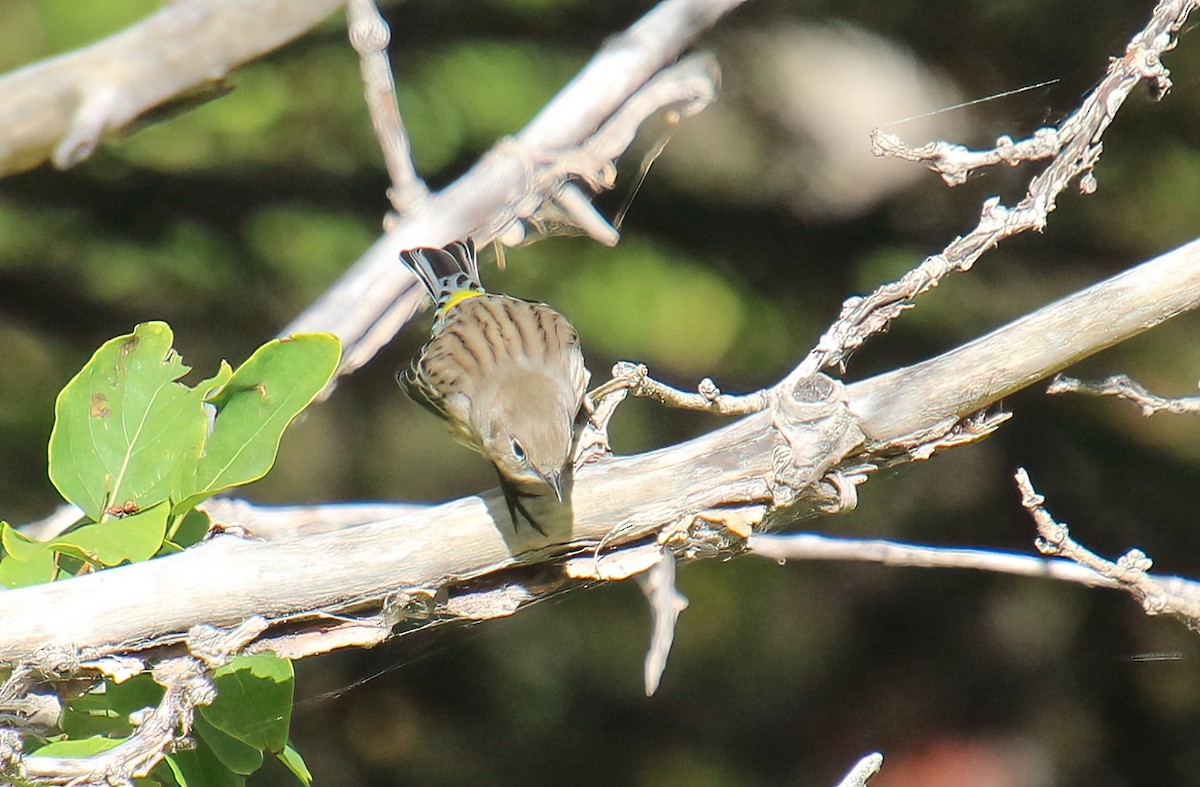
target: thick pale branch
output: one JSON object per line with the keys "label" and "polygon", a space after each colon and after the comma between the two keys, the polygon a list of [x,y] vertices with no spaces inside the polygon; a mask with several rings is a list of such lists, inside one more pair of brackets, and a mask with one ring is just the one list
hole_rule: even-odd
{"label": "thick pale branch", "polygon": [[[536,586],[562,583],[561,568],[530,576],[522,566],[597,544],[612,531],[622,534],[609,542],[614,546],[654,536],[664,525],[688,520],[688,513],[727,506],[733,501],[774,501],[780,493],[793,500],[797,492],[816,483],[825,471],[825,457],[817,467],[781,468],[773,457],[781,445],[766,412],[676,447],[639,456],[595,462],[579,470],[567,505],[537,515],[550,536],[513,531],[501,495],[468,498],[414,514],[324,534],[267,542],[220,536],[178,555],[6,594],[0,613],[0,661],[26,659],[41,646],[119,648],[123,644],[173,641],[197,622],[226,627],[258,613],[277,623],[301,615],[316,617],[374,606],[402,591],[408,600],[424,591],[430,597],[454,583],[462,593],[477,591],[486,574],[501,585],[523,580]],[[841,410],[835,385],[822,401],[798,401],[779,417],[816,426],[821,412],[834,419]],[[81,600],[92,614],[64,613]],[[812,446],[807,453],[820,457],[822,453]],[[850,451],[852,440],[837,452]]]}
{"label": "thick pale branch", "polygon": [[[599,459],[579,468],[566,506],[545,510],[546,538],[513,530],[502,499],[496,492],[332,532],[263,542],[223,535],[181,554],[39,587],[8,592],[0,612],[0,661],[25,660],[46,644],[111,652],[177,640],[195,623],[230,626],[259,613],[291,635],[322,630],[338,631],[343,643],[361,636],[376,642],[396,620],[418,616],[438,621],[466,609],[475,618],[505,613],[572,580],[559,559],[578,552],[667,543],[689,555],[718,554],[743,548],[745,528],[724,522],[772,523],[851,502],[853,488],[845,476],[873,456],[903,457],[905,447],[955,433],[960,418],[1064,366],[1200,303],[1200,243],[1194,243],[1061,301],[940,358],[844,388],[827,378],[810,378],[791,389],[771,389],[771,407],[688,443],[633,457]],[[315,641],[288,652],[313,652],[323,646]]]}
{"label": "thick pale branch", "polygon": [[1067,298],[937,358],[879,376],[852,386],[851,406],[871,440],[881,443],[922,442],[925,436],[940,434],[948,425],[1078,361],[1200,305],[1200,241],[1195,241]]}
{"label": "thick pale branch", "polygon": [[199,506],[216,522],[234,524],[250,533],[253,537],[271,540],[333,531],[368,523],[427,511],[433,506],[413,503],[334,503],[322,505],[261,507],[237,499],[213,498]]}
{"label": "thick pale branch", "polygon": [[191,0],[166,4],[156,13],[129,28],[83,49],[30,65],[0,77],[0,176],[30,169],[50,159],[59,168],[68,168],[89,156],[105,135],[120,129],[153,108],[181,94],[208,86],[239,66],[262,55],[310,29],[340,5],[342,0]]}

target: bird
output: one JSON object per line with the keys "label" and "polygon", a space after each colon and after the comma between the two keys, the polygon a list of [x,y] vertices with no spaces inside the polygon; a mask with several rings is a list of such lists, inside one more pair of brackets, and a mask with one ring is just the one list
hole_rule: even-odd
{"label": "bird", "polygon": [[409,397],[446,421],[457,440],[494,462],[514,529],[519,529],[518,512],[538,533],[546,532],[528,511],[522,499],[550,495],[562,503],[564,473],[569,473],[579,414],[584,410],[589,377],[577,332],[568,319],[548,305],[488,292],[481,286],[474,243],[468,238],[440,248],[420,247],[400,252],[400,259],[415,274],[437,306],[430,338],[407,368],[397,373],[398,383]]}

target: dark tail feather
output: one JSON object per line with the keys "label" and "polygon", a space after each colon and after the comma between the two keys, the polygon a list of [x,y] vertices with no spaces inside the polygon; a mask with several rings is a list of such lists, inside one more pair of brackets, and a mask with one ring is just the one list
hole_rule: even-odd
{"label": "dark tail feather", "polygon": [[440,307],[452,293],[462,290],[482,290],[473,242],[469,238],[464,241],[457,241],[439,249],[425,247],[402,251],[400,255],[401,261],[412,270]]}

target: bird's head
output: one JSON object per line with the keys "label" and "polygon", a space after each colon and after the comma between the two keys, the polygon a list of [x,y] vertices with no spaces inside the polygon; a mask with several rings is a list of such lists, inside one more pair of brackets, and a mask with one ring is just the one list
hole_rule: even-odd
{"label": "bird's head", "polygon": [[524,487],[545,486],[558,500],[562,500],[562,474],[571,456],[574,444],[574,412],[566,394],[554,380],[543,376],[525,374],[515,376],[499,386],[488,408],[482,437],[486,454],[507,480]]}

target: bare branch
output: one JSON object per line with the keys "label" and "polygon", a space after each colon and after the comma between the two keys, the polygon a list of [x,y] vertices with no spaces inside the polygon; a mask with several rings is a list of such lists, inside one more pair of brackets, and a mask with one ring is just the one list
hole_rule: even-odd
{"label": "bare branch", "polygon": [[153,668],[153,679],[167,690],[157,707],[137,713],[137,728],[129,738],[110,749],[88,757],[70,758],[32,755],[0,762],[0,775],[19,775],[31,784],[58,785],[128,784],[147,775],[191,731],[196,707],[212,703],[216,692],[209,673],[240,652],[264,630],[266,623],[262,618],[252,617],[228,631],[197,627],[189,632],[187,643],[192,656],[168,658]]}
{"label": "bare branch", "polygon": [[[695,37],[743,0],[664,0],[624,33],[610,39],[592,60],[513,140],[502,141],[458,181],[411,209],[319,299],[280,333],[328,331],[340,337],[345,349],[339,375],[358,369],[391,339],[425,301],[424,292],[397,259],[401,250],[418,246],[438,246],[469,235],[481,244],[498,235],[511,244],[525,238],[519,223],[534,218],[570,179],[602,187],[610,178],[611,163],[650,114],[665,109],[686,116],[699,110],[714,98],[718,76],[712,58],[693,56],[671,65]],[[601,240],[612,236],[597,228]]]}
{"label": "bare branch", "polygon": [[55,785],[125,784],[146,776],[160,761],[177,739],[191,731],[196,706],[212,703],[215,696],[215,690],[203,665],[195,659],[185,657],[165,660],[154,671],[155,680],[165,687],[166,691],[159,705],[144,715],[133,734],[115,747],[89,757],[71,758],[29,755],[10,765],[9,774],[23,776],[30,784]]}
{"label": "bare branch", "polygon": [[883,755],[879,753],[871,753],[860,759],[839,783],[836,787],[865,787],[870,780],[878,773],[883,764]]}
{"label": "bare branch", "polygon": [[925,164],[932,170],[940,174],[945,182],[951,187],[964,184],[973,171],[997,164],[1017,165],[1024,162],[1048,158],[1057,154],[1063,147],[1062,137],[1057,128],[1040,128],[1029,138],[1017,141],[1006,135],[999,137],[993,150],[973,151],[961,145],[939,140],[916,148],[905,145],[895,136],[876,128],[871,133],[871,146],[873,155]]}
{"label": "bare branch", "polygon": [[952,241],[941,253],[930,256],[898,281],[882,286],[868,296],[847,300],[839,317],[788,381],[828,368],[842,369],[848,356],[868,338],[881,331],[911,305],[913,298],[935,287],[948,274],[969,270],[984,253],[1005,239],[1028,230],[1043,230],[1058,196],[1075,177],[1082,177],[1080,188],[1087,195],[1097,188],[1092,170],[1101,154],[1101,138],[1130,92],[1143,79],[1151,80],[1157,96],[1165,95],[1171,85],[1167,69],[1161,64],[1160,56],[1175,45],[1176,36],[1195,5],[1191,0],[1160,0],[1147,26],[1132,39],[1123,57],[1112,61],[1107,75],[1059,130],[1042,129],[1030,140],[1016,144],[1003,137],[994,152],[979,154],[964,153],[961,147],[942,143],[930,145],[920,151],[904,148],[896,139],[875,134],[876,153],[924,161],[953,185],[966,177],[968,165],[1043,157],[1052,150],[1056,153],[1047,168],[1031,180],[1026,196],[1013,209],[1005,208],[995,196],[985,201],[979,223],[971,232]]}
{"label": "bare branch", "polygon": [[0,77],[0,176],[33,168],[49,159],[62,170],[85,160],[108,134],[118,130],[155,107],[183,93],[210,85],[238,67],[308,31],[341,4],[340,0],[190,0],[186,3],[170,3],[144,20],[89,47],[33,64]]}
{"label": "bare branch", "polygon": [[[0,610],[0,660],[18,660],[51,642],[78,649],[96,645],[98,654],[171,644],[195,623],[227,627],[258,613],[266,615],[274,627],[263,636],[334,629],[343,624],[378,631],[379,622],[363,618],[381,613],[452,620],[454,605],[464,597],[494,601],[513,596],[495,593],[499,589],[525,588],[525,600],[538,598],[571,582],[557,560],[605,542],[614,548],[655,540],[662,527],[692,520],[691,513],[752,504],[779,506],[838,497],[820,484],[821,478],[860,441],[846,415],[843,389],[829,380],[818,398],[819,386],[807,386],[794,401],[780,397],[775,408],[667,451],[594,462],[578,469],[567,505],[552,505],[539,519],[549,535],[513,530],[502,496],[494,492],[398,517],[331,532],[262,542],[220,535],[177,555],[46,585],[9,591]],[[772,424],[786,422],[807,425],[783,440]],[[102,614],[67,614],[77,598]],[[696,523],[706,539],[711,537],[712,525]],[[205,592],[188,593],[192,581],[204,584]],[[320,571],[312,571],[312,555],[322,555]],[[499,605],[495,614],[511,614],[512,608]],[[421,599],[434,599],[431,616]]]}
{"label": "bare branch", "polygon": [[388,195],[393,208],[402,215],[429,196],[429,191],[417,173],[411,157],[411,146],[397,103],[393,78],[387,51],[390,33],[373,0],[348,0],[347,11],[350,41],[359,56],[367,106],[392,184]]}
{"label": "bare branch", "polygon": [[1151,21],[1127,46],[1124,56],[1111,59],[1107,74],[1083,101],[1078,109],[1057,128],[1049,127],[1039,129],[1029,138],[1017,142],[1007,136],[1000,137],[992,151],[971,151],[961,145],[939,142],[915,149],[906,146],[894,137],[875,130],[872,135],[873,152],[877,155],[924,163],[951,186],[960,185],[977,169],[1002,163],[1014,166],[1020,163],[1055,156],[1055,161],[1034,182],[1026,201],[1042,201],[1038,207],[1042,217],[1054,209],[1054,199],[1069,182],[1079,175],[1086,176],[1080,188],[1090,194],[1097,187],[1089,172],[1099,156],[1101,137],[1132,90],[1143,79],[1151,80],[1154,95],[1158,98],[1165,96],[1172,86],[1168,71],[1161,63],[1161,55],[1175,45],[1177,35],[1195,6],[1192,0],[1163,0],[1153,9]]}
{"label": "bare branch", "polygon": [[676,557],[670,549],[663,549],[660,558],[653,568],[636,576],[650,606],[653,623],[652,634],[644,665],[644,683],[646,695],[651,697],[657,689],[664,671],[673,641],[678,615],[688,607],[688,600],[677,591],[675,583]]}
{"label": "bare branch", "polygon": [[722,393],[711,379],[705,378],[700,382],[697,393],[683,392],[650,378],[648,369],[645,365],[622,361],[613,366],[611,379],[597,388],[590,395],[593,401],[599,401],[623,388],[636,397],[653,399],[669,406],[685,409],[700,410],[723,415],[744,415],[761,411],[768,406],[769,400],[765,390],[745,395],[731,395]]}
{"label": "bare branch", "polygon": [[1140,384],[1125,375],[1115,375],[1098,382],[1088,382],[1060,375],[1053,379],[1047,389],[1048,394],[1078,393],[1093,396],[1113,396],[1131,401],[1140,408],[1142,415],[1149,416],[1159,412],[1194,415],[1200,413],[1200,397],[1169,399],[1153,394]]}
{"label": "bare branch", "polygon": [[947,426],[1040,379],[1044,379],[1091,354],[1136,335],[1176,315],[1200,306],[1200,241],[1195,241],[1060,301],[937,358],[879,376],[853,386],[851,406],[871,439],[883,443],[922,443],[927,429],[932,436],[943,434]]}
{"label": "bare branch", "polygon": [[876,563],[896,567],[963,569],[1071,582],[1092,587],[1119,587],[1117,582],[1068,560],[1050,560],[1022,554],[974,548],[953,548],[908,544],[884,540],[869,540],[835,537],[803,533],[785,535],[755,534],[749,538],[749,550],[756,555],[772,560],[829,560]]}
{"label": "bare branch", "polygon": [[428,510],[432,506],[413,503],[337,503],[303,506],[257,506],[247,501],[225,498],[213,498],[198,506],[216,522],[235,525],[261,539],[274,540],[308,534],[322,533]]}
{"label": "bare branch", "polygon": [[1036,542],[1039,550],[1045,554],[1064,557],[1106,578],[1132,595],[1141,604],[1147,615],[1171,614],[1178,617],[1194,630],[1200,630],[1200,582],[1178,577],[1159,578],[1151,574],[1152,561],[1139,549],[1132,549],[1114,563],[1100,557],[1073,540],[1066,525],[1056,522],[1043,506],[1044,498],[1035,491],[1024,468],[1017,470],[1015,478],[1022,495],[1022,504],[1035,520],[1040,537]]}
{"label": "bare branch", "polygon": [[[56,694],[35,692],[40,676],[30,664],[18,664],[0,688],[0,727],[31,731],[40,734],[57,726],[63,705]],[[0,773],[4,772],[2,759],[0,759]]]}
{"label": "bare branch", "polygon": [[[272,625],[263,638],[293,636],[288,653],[327,647],[329,642],[378,641],[398,619],[433,622],[454,619],[462,609],[474,617],[509,614],[518,606],[579,581],[562,561],[604,545],[614,553],[669,542],[678,554],[700,557],[740,551],[748,529],[854,505],[854,487],[875,456],[902,462],[906,446],[936,445],[936,436],[962,434],[963,418],[1046,374],[1200,302],[1200,243],[1194,243],[1050,306],[976,342],[920,365],[844,387],[827,377],[810,377],[791,389],[771,388],[769,408],[695,440],[640,456],[598,459],[578,468],[566,505],[547,507],[547,537],[513,531],[498,491],[330,532],[255,542],[222,535],[177,555],[42,586],[9,591],[0,610],[0,661],[21,660],[48,644],[118,653],[176,642],[195,623],[229,627],[255,614],[265,614]],[[658,556],[649,551],[649,560],[633,561],[644,571]],[[313,554],[323,555],[320,572],[311,570]],[[104,610],[103,614],[66,612],[72,609]],[[1047,336],[1087,337],[1049,342]]]}

